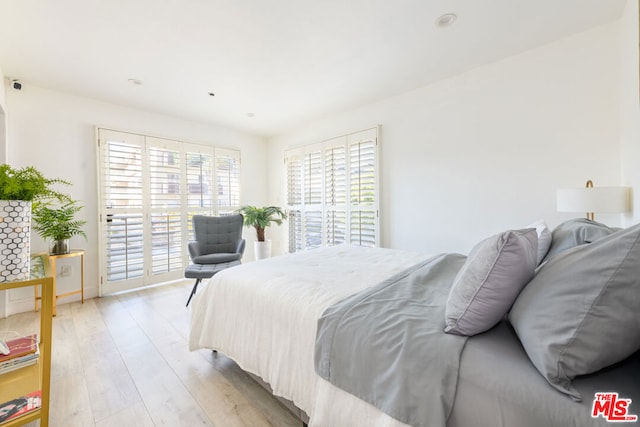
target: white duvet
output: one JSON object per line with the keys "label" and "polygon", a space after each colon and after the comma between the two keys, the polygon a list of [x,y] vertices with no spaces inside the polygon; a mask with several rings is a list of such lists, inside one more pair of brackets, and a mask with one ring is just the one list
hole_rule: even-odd
{"label": "white duvet", "polygon": [[366,403],[326,382],[316,375],[313,362],[317,320],[326,308],[339,301],[379,282],[427,258],[425,254],[386,249],[345,246],[335,246],[248,263],[217,273],[194,298],[190,340],[190,350],[206,348],[217,350],[236,361],[241,368],[259,376],[270,384],[275,394],[290,400],[310,415],[310,426],[356,426],[360,425],[386,427],[404,425]]}

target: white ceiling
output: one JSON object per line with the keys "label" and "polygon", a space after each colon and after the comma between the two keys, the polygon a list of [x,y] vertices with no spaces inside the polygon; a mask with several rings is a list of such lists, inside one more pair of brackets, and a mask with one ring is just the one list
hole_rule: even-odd
{"label": "white ceiling", "polygon": [[[355,107],[427,85],[431,82],[619,18],[626,0],[186,0],[0,0],[0,67],[8,77],[20,79],[25,89],[33,85],[202,122],[219,124],[266,136],[277,134],[305,121]],[[437,28],[434,20],[448,11],[459,15],[453,27]],[[129,78],[142,80],[142,86],[129,83]]]}

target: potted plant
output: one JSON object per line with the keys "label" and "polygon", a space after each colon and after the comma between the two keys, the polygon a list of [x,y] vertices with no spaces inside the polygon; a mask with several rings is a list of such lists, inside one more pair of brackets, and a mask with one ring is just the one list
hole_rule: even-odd
{"label": "potted plant", "polygon": [[51,240],[50,254],[54,255],[70,253],[69,239],[74,236],[81,235],[86,239],[87,237],[82,227],[86,224],[86,220],[81,220],[75,219],[75,214],[84,207],[74,200],[66,202],[57,208],[52,207],[49,203],[43,203],[38,205],[33,211],[34,229],[39,235],[45,239]]}
{"label": "potted plant", "polygon": [[254,244],[255,255],[256,259],[268,258],[271,253],[271,241],[265,239],[265,229],[273,223],[280,225],[287,216],[285,212],[280,208],[275,206],[260,207],[245,205],[236,211],[244,215],[244,226],[251,226],[255,228],[257,240]]}
{"label": "potted plant", "polygon": [[71,185],[67,181],[60,179],[50,179],[45,177],[35,167],[14,168],[7,164],[1,164],[0,169],[0,251],[3,255],[3,259],[0,265],[0,282],[22,280],[29,278],[30,256],[30,232],[32,204],[54,199],[64,202],[70,200],[69,196],[54,190],[54,184]]}

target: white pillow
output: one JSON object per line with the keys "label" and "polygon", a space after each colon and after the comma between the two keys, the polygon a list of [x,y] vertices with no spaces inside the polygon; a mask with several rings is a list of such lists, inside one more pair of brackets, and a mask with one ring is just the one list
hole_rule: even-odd
{"label": "white pillow", "polygon": [[535,228],[537,233],[538,239],[537,265],[539,265],[545,257],[550,248],[552,241],[552,234],[545,221],[543,220],[539,220],[529,225],[524,228]]}

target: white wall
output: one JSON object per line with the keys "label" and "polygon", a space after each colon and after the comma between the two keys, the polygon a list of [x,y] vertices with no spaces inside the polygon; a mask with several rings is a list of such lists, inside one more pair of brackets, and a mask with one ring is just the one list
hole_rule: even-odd
{"label": "white wall", "polygon": [[[49,177],[61,177],[74,183],[69,191],[73,198],[83,201],[85,205],[80,216],[89,221],[86,227],[88,242],[80,237],[72,238],[72,246],[86,248],[86,297],[95,297],[98,293],[98,247],[96,147],[95,125],[121,130],[197,143],[213,144],[241,149],[242,159],[242,173],[241,177],[242,201],[253,204],[261,204],[266,202],[267,185],[264,178],[267,172],[264,160],[266,156],[266,141],[262,138],[211,125],[188,121],[87,99],[24,84],[21,91],[9,90],[7,94],[7,103],[9,110],[9,154],[12,164],[16,166],[33,165]],[[58,294],[78,287],[79,268],[73,264],[73,275],[69,277],[58,277]],[[46,250],[46,244],[34,234],[31,251]],[[249,240],[245,260],[253,259],[253,246]],[[245,235],[248,240],[253,239],[253,234],[245,228]],[[58,269],[64,263],[60,259]],[[68,300],[78,299],[75,295]]]}
{"label": "white wall", "polygon": [[0,67],[0,164],[6,163],[7,137],[7,117],[6,94],[6,88],[5,77],[3,72]]}
{"label": "white wall", "polygon": [[[381,159],[381,220],[382,246],[429,252],[468,252],[477,241],[493,233],[509,228],[522,227],[542,217],[552,225],[581,214],[557,214],[555,197],[557,188],[571,186],[580,187],[590,178],[598,185],[620,185],[618,90],[619,78],[618,22],[602,26],[439,82],[411,92],[348,112],[313,122],[270,140],[270,203],[286,204],[282,158],[285,147],[317,141],[377,124],[382,124]],[[599,215],[597,219],[616,225],[620,224],[620,217]],[[279,237],[284,241],[286,237],[280,229]]]}
{"label": "white wall", "polygon": [[620,39],[620,134],[623,183],[636,189],[633,199],[633,211],[625,217],[625,224],[630,225],[640,222],[640,85],[638,25],[639,13],[637,0],[628,0],[621,22]]}

